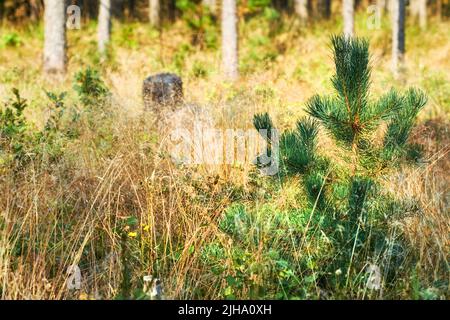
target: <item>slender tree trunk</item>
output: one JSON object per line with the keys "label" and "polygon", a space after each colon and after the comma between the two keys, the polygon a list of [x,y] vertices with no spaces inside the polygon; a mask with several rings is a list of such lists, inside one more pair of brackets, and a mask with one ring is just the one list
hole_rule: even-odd
{"label": "slender tree trunk", "polygon": [[92,19],[96,19],[94,18],[98,17],[98,10],[97,10],[99,6],[100,0],[83,0],[82,9],[83,16],[85,16],[87,20]]}
{"label": "slender tree trunk", "polygon": [[318,2],[317,0],[309,0],[308,3],[308,8],[311,16],[315,19],[317,19],[319,17],[319,13]]}
{"label": "slender tree trunk", "polygon": [[427,25],[427,0],[419,0],[418,6],[419,16],[419,20],[420,28],[423,30],[425,30]]}
{"label": "slender tree trunk", "polygon": [[123,20],[124,16],[125,6],[124,0],[112,0],[111,7],[112,5],[111,16],[114,18],[118,19]]}
{"label": "slender tree trunk", "polygon": [[387,1],[385,0],[376,0],[377,12],[380,18],[381,17],[382,17],[385,11],[387,5]]}
{"label": "slender tree trunk", "polygon": [[4,18],[5,6],[5,0],[0,0],[0,23],[2,23]]}
{"label": "slender tree trunk", "polygon": [[396,0],[392,2],[391,6],[392,22],[392,36],[393,40],[392,47],[392,65],[394,74],[397,78],[403,67],[404,62],[405,46],[405,0]]}
{"label": "slender tree trunk", "polygon": [[173,22],[176,20],[177,16],[177,11],[176,0],[168,0],[168,16],[169,20]]}
{"label": "slender tree trunk", "polygon": [[110,41],[111,27],[111,0],[100,0],[99,6],[98,27],[98,49],[101,56],[105,55]]}
{"label": "slender tree trunk", "polygon": [[45,40],[44,41],[43,65],[45,73],[65,73],[66,69],[66,59],[67,61],[66,52],[66,20],[65,18],[66,14],[65,1],[59,0],[45,0],[44,33]]}
{"label": "slender tree trunk", "polygon": [[320,0],[319,2],[320,12],[321,18],[328,19],[330,18],[331,14],[331,0]]}
{"label": "slender tree trunk", "polygon": [[41,6],[40,8],[40,1],[36,0],[30,0],[29,3],[30,17],[31,21],[35,22],[39,20]]}
{"label": "slender tree trunk", "polygon": [[155,27],[159,27],[161,22],[160,19],[160,10],[161,12],[160,4],[160,0],[149,0],[149,19],[151,26]]}
{"label": "slender tree trunk", "polygon": [[410,0],[409,3],[409,7],[410,15],[415,21],[418,18],[419,14],[419,4],[420,0]]}
{"label": "slender tree trunk", "polygon": [[222,5],[222,65],[223,73],[226,78],[230,80],[235,80],[239,77],[238,68],[238,40],[237,23],[236,0],[223,0]]}
{"label": "slender tree trunk", "polygon": [[308,1],[306,0],[295,0],[295,11],[296,15],[300,18],[301,21],[306,21],[308,18]]}
{"label": "slender tree trunk", "polygon": [[387,8],[390,15],[392,16],[393,6],[395,1],[398,1],[396,0],[387,0]]}
{"label": "slender tree trunk", "polygon": [[135,17],[136,5],[136,0],[127,0],[126,2],[128,5],[128,18],[131,19]]}
{"label": "slender tree trunk", "polygon": [[354,0],[343,0],[343,4],[342,11],[343,9],[344,30],[344,35],[347,37],[353,37],[354,33]]}
{"label": "slender tree trunk", "polygon": [[442,0],[437,0],[436,7],[436,11],[439,21],[442,19]]}

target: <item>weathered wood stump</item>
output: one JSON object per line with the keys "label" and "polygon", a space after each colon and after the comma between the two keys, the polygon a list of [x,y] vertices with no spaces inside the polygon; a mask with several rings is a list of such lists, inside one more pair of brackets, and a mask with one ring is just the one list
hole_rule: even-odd
{"label": "weathered wood stump", "polygon": [[203,144],[211,144],[211,141],[206,141],[203,131],[214,127],[214,123],[212,118],[205,109],[195,104],[185,102],[183,98],[182,81],[180,77],[174,74],[166,73],[151,76],[144,80],[143,85],[143,97],[145,110],[154,113],[156,122],[155,125],[165,149],[169,152],[173,160],[180,163],[193,163],[192,154],[198,152]]}
{"label": "weathered wood stump", "polygon": [[160,74],[152,75],[145,79],[143,83],[143,96],[145,109],[148,111],[153,111],[158,119],[166,112],[170,110],[173,111],[183,102],[183,87],[181,78],[175,74],[167,73],[162,73]]}

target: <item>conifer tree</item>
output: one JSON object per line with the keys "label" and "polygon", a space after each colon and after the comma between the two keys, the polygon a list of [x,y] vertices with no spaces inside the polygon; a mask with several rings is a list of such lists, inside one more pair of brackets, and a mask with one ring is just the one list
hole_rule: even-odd
{"label": "conifer tree", "polygon": [[[342,35],[333,37],[332,42],[334,53],[335,73],[331,80],[336,94],[328,96],[313,95],[306,104],[306,110],[309,116],[299,120],[295,129],[286,131],[281,135],[279,144],[280,176],[291,174],[300,175],[305,193],[309,202],[311,214],[322,216],[324,226],[328,226],[329,236],[340,242],[340,250],[334,264],[330,264],[330,271],[344,267],[347,271],[347,278],[352,269],[352,260],[360,251],[385,246],[385,235],[370,236],[372,231],[369,225],[375,221],[369,219],[379,205],[389,205],[388,195],[384,196],[379,191],[379,183],[386,169],[393,169],[400,161],[408,159],[408,155],[417,155],[417,149],[407,142],[418,113],[426,103],[426,96],[418,89],[409,89],[403,94],[392,89],[377,99],[370,95],[370,59],[367,41]],[[321,130],[328,134],[340,150],[339,154],[343,161],[334,161],[319,153],[317,141]],[[254,124],[257,130],[275,130],[268,113],[255,115]],[[382,123],[387,127],[382,139],[377,139],[376,132],[383,128]],[[342,277],[332,281],[342,281]]]}
{"label": "conifer tree", "polygon": [[[371,74],[369,47],[367,40],[352,38],[343,35],[331,37],[334,53],[335,73],[331,80],[336,94],[328,96],[315,95],[306,103],[306,110],[309,116],[298,121],[296,128],[282,133],[280,140],[280,152],[281,166],[286,173],[305,174],[305,185],[308,192],[317,196],[319,190],[314,190],[322,180],[317,177],[324,178],[325,172],[330,170],[329,165],[330,161],[318,155],[317,150],[318,134],[320,127],[332,138],[337,147],[341,148],[342,160],[347,161],[350,189],[365,194],[376,178],[382,175],[383,171],[417,152],[415,146],[408,144],[408,139],[418,113],[426,103],[426,96],[420,90],[412,88],[402,94],[392,89],[377,99],[372,98],[370,94]],[[263,129],[272,130],[273,124],[268,114],[259,114],[254,116],[254,124],[257,130]],[[377,140],[376,136],[384,122],[386,128],[384,136],[381,140]],[[350,196],[349,203],[355,203]],[[353,207],[353,212],[359,211]]]}

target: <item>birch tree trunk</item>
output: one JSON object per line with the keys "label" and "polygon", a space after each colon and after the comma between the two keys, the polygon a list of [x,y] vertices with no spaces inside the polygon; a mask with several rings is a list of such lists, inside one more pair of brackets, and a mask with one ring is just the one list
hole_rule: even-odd
{"label": "birch tree trunk", "polygon": [[417,19],[417,18],[419,15],[419,0],[410,0],[409,3],[409,8],[410,14],[413,19]]}
{"label": "birch tree trunk", "polygon": [[150,25],[154,27],[159,27],[161,22],[160,19],[160,10],[161,12],[160,4],[160,0],[149,0],[149,17]]}
{"label": "birch tree trunk", "polygon": [[44,41],[43,64],[44,72],[49,73],[65,73],[66,69],[66,63],[67,59],[66,54],[66,18],[65,20],[66,12],[65,1],[59,0],[45,0],[44,7],[45,5],[44,22]]}
{"label": "birch tree trunk", "polygon": [[295,0],[295,12],[298,17],[303,21],[306,21],[308,18],[308,1],[306,0]]}
{"label": "birch tree trunk", "polygon": [[100,0],[99,5],[98,28],[98,49],[101,56],[105,55],[110,41],[111,27],[111,0]]}
{"label": "birch tree trunk", "polygon": [[380,18],[382,17],[385,11],[387,5],[387,1],[385,0],[376,0],[377,12]]}
{"label": "birch tree trunk", "polygon": [[404,62],[405,46],[405,0],[396,0],[392,2],[391,6],[392,24],[392,37],[393,41],[392,46],[392,65],[393,71],[395,76],[398,77],[403,67]]}
{"label": "birch tree trunk", "polygon": [[436,5],[436,13],[440,22],[442,19],[442,0],[437,0]]}
{"label": "birch tree trunk", "polygon": [[239,77],[238,68],[238,44],[237,21],[236,4],[236,0],[223,0],[222,5],[222,21],[221,25],[222,29],[222,67],[223,75],[228,79],[234,81]]}
{"label": "birch tree trunk", "polygon": [[396,0],[387,0],[387,7],[388,11],[392,18],[392,16],[393,6],[395,1],[398,1]]}
{"label": "birch tree trunk", "polygon": [[419,20],[420,28],[423,30],[425,30],[427,25],[427,0],[418,0],[418,6]]}
{"label": "birch tree trunk", "polygon": [[343,0],[343,4],[342,11],[343,9],[344,30],[344,35],[347,37],[353,37],[354,33],[354,0]]}

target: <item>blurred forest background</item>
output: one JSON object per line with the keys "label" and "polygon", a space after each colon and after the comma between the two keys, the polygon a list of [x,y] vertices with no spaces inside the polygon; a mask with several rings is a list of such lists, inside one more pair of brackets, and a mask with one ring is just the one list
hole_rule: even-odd
{"label": "blurred forest background", "polygon": [[[0,295],[2,299],[449,299],[449,217],[450,13],[449,0],[221,0],[79,0],[0,0],[0,237]],[[219,129],[277,128],[282,133],[280,172],[274,176],[263,176],[253,162],[212,165],[182,165],[174,163],[166,151],[167,138],[155,124],[156,114],[144,110],[142,83],[147,76],[164,72],[176,73],[183,81],[184,99],[176,116],[182,122],[196,109]],[[345,109],[332,98],[340,96],[343,82],[355,90],[344,96],[359,102],[351,122],[338,122]],[[370,137],[365,135],[364,121],[370,122]],[[365,70],[367,49],[372,70]],[[353,135],[351,146],[346,145],[349,133]],[[343,38],[330,38],[343,33]]]}

